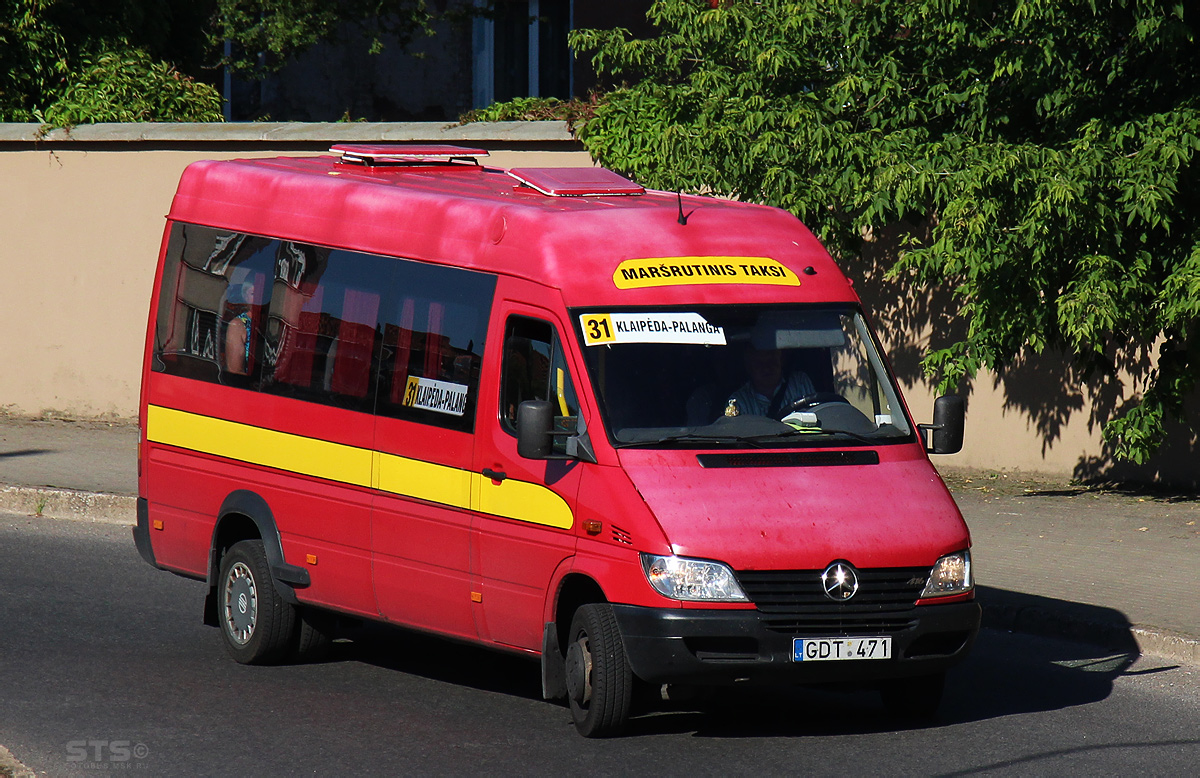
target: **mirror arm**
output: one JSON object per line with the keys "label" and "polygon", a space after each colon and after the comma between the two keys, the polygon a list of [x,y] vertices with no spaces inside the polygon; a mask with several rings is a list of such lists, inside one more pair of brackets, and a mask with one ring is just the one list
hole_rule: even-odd
{"label": "mirror arm", "polygon": [[931,438],[929,434],[945,428],[945,424],[920,423],[916,425],[921,434],[922,443],[927,453],[935,453],[931,442]]}
{"label": "mirror arm", "polygon": [[595,464],[597,461],[592,444],[586,430],[576,433],[551,433],[570,435],[567,439],[566,456]]}

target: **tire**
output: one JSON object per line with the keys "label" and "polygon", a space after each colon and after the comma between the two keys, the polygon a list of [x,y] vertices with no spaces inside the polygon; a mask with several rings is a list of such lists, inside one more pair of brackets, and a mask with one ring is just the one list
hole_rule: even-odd
{"label": "tire", "polygon": [[280,597],[273,582],[261,540],[246,540],[234,544],[222,558],[218,583],[218,619],[228,652],[236,662],[244,664],[270,664],[286,660],[294,645],[297,628],[295,608]]}
{"label": "tire", "polygon": [[943,695],[945,676],[944,672],[931,675],[892,680],[884,683],[880,689],[883,705],[889,714],[900,719],[915,721],[928,721],[935,718]]}
{"label": "tire", "polygon": [[575,726],[580,734],[590,738],[609,737],[620,733],[629,718],[634,680],[627,660],[614,613],[606,602],[581,606],[575,613],[570,628],[566,659],[568,700]]}
{"label": "tire", "polygon": [[298,633],[293,655],[298,662],[313,663],[322,661],[329,655],[333,641],[333,619],[329,614],[309,608],[301,608],[297,610]]}

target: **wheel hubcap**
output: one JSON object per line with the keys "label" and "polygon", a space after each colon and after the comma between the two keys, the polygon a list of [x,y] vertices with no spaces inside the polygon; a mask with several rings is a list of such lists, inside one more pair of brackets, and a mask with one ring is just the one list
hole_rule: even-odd
{"label": "wheel hubcap", "polygon": [[257,593],[254,578],[248,566],[241,562],[236,562],[229,570],[225,582],[223,604],[225,628],[232,640],[239,645],[245,645],[252,637],[257,620]]}
{"label": "wheel hubcap", "polygon": [[592,695],[591,675],[592,661],[586,633],[568,646],[566,658],[566,678],[569,697],[579,706],[586,707]]}

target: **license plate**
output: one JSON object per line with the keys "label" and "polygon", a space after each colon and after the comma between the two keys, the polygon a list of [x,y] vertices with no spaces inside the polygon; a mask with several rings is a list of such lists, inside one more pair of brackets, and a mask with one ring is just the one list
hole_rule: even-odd
{"label": "license plate", "polygon": [[887,659],[891,659],[891,637],[874,637],[822,638],[794,638],[793,643],[793,661],[833,661]]}

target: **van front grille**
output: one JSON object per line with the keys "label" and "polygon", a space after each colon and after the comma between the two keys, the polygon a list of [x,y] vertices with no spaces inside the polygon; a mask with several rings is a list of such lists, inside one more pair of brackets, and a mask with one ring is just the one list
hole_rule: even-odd
{"label": "van front grille", "polygon": [[911,613],[926,581],[929,568],[879,568],[856,570],[860,587],[852,599],[842,602],[833,601],[824,594],[819,570],[767,571],[738,571],[736,575],[744,591],[764,616],[765,625],[774,631],[798,635],[845,635],[890,634],[911,628],[915,623]]}

